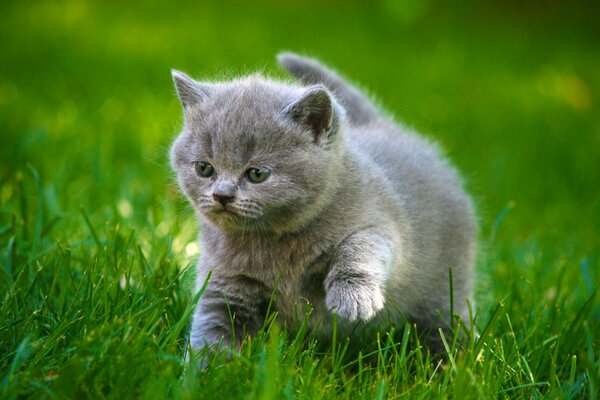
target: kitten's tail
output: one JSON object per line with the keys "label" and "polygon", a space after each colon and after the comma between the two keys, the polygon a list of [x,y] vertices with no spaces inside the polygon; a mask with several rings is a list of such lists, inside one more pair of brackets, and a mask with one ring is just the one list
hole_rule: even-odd
{"label": "kitten's tail", "polygon": [[318,84],[322,84],[327,87],[344,107],[346,109],[349,122],[355,125],[365,125],[381,119],[377,109],[366,96],[353,86],[345,81],[334,72],[321,64],[316,60],[299,56],[299,55],[292,53],[285,52],[278,54],[277,59],[280,65],[303,83],[309,85]]}

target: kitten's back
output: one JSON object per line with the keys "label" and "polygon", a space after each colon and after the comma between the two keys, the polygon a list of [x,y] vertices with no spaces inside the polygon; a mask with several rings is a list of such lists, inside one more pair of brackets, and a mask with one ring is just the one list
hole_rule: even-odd
{"label": "kitten's back", "polygon": [[[280,64],[304,84],[322,84],[332,91],[342,105],[346,108],[348,125],[345,136],[349,149],[358,160],[362,160],[380,171],[380,175],[384,176],[398,199],[397,206],[401,208],[411,227],[412,252],[407,266],[412,270],[407,279],[392,284],[399,296],[406,297],[400,303],[410,302],[410,296],[422,297],[422,292],[430,292],[425,301],[433,304],[420,304],[424,320],[433,319],[437,316],[424,314],[447,307],[449,287],[447,279],[448,268],[452,268],[455,273],[454,297],[458,299],[470,297],[471,269],[475,255],[476,221],[471,201],[464,191],[461,176],[446,160],[437,146],[426,139],[397,124],[389,117],[382,115],[366,96],[317,61],[284,52],[278,58]],[[466,321],[468,316],[465,305],[457,310]],[[414,289],[421,293],[410,294]]]}

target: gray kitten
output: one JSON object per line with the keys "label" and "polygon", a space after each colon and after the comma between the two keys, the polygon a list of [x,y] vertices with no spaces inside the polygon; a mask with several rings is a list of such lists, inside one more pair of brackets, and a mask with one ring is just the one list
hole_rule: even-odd
{"label": "gray kitten", "polygon": [[202,226],[200,234],[201,256],[198,264],[197,283],[199,290],[212,270],[207,288],[194,312],[190,344],[197,349],[220,341],[239,344],[245,334],[254,334],[262,326],[270,300],[280,322],[293,331],[298,328],[307,310],[312,309],[307,321],[314,334],[325,339],[332,335],[333,312],[338,315],[337,330],[343,334],[393,325],[402,326],[407,320],[426,328],[446,328],[450,315],[449,269],[452,269],[454,310],[467,322],[475,250],[476,225],[472,203],[462,188],[461,178],[431,143],[400,127],[381,113],[359,91],[314,60],[287,53],[279,55],[279,63],[301,83],[279,82],[256,75],[226,82],[202,83],[173,70],[174,85],[184,109],[184,128],[171,148],[171,162],[183,191],[196,210]]}

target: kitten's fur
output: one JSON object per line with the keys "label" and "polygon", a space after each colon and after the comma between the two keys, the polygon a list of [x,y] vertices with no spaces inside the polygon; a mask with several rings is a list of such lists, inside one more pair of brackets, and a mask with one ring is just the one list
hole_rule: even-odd
{"label": "kitten's fur", "polygon": [[[223,340],[239,342],[245,334],[253,334],[261,327],[270,298],[281,322],[293,330],[303,318],[307,304],[314,308],[308,322],[315,333],[324,339],[331,335],[333,311],[338,314],[338,331],[349,333],[358,326],[376,328],[386,324],[403,325],[407,319],[427,328],[443,327],[450,318],[449,268],[452,268],[454,311],[468,321],[467,299],[471,296],[472,265],[474,260],[476,226],[472,204],[456,171],[441,157],[436,147],[383,116],[360,92],[318,62],[291,54],[280,54],[279,63],[301,83],[278,82],[255,75],[227,82],[201,83],[173,70],[174,82],[184,110],[184,128],[171,148],[171,161],[181,187],[196,210],[202,226],[200,234],[201,255],[198,265],[197,284],[199,290],[211,270],[210,282],[195,311],[191,334],[191,346],[198,348]],[[266,166],[273,172],[263,183],[251,183],[245,173],[249,168]],[[215,173],[207,179],[196,174],[193,162],[210,162]],[[234,197],[224,207],[215,198],[215,193]]]}

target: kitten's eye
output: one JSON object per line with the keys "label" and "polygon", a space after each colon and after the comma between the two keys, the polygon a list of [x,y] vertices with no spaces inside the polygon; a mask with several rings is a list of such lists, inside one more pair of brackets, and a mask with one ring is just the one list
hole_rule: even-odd
{"label": "kitten's eye", "polygon": [[260,183],[264,181],[270,176],[271,172],[271,170],[265,167],[261,167],[257,168],[250,168],[247,172],[246,174],[249,180],[254,183]]}
{"label": "kitten's eye", "polygon": [[212,176],[214,172],[214,168],[210,163],[202,161],[197,161],[193,163],[197,174],[202,177],[208,177]]}

